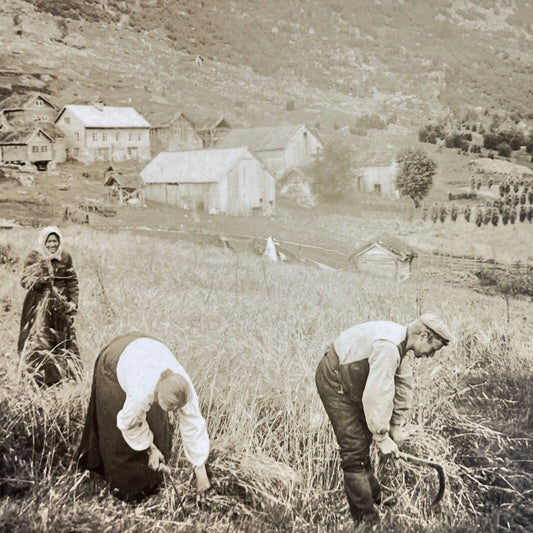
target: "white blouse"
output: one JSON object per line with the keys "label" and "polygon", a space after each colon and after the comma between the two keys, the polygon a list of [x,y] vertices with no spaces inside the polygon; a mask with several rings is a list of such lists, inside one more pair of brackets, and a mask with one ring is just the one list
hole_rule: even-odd
{"label": "white blouse", "polygon": [[186,458],[196,467],[206,462],[209,452],[209,439],[205,420],[201,414],[197,395],[191,380],[172,352],[161,342],[147,338],[139,338],[129,344],[120,356],[117,367],[118,382],[127,395],[123,408],[117,413],[117,426],[126,442],[133,449],[139,451],[146,450],[153,442],[153,435],[146,420],[146,415],[154,400],[155,387],[163,371],[169,369],[185,378],[190,383],[190,394],[184,407],[178,410],[181,434]]}

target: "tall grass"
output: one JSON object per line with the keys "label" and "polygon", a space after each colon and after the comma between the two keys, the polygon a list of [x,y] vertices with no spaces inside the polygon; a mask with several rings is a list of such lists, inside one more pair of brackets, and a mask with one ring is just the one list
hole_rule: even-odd
{"label": "tall grass", "polygon": [[[429,507],[437,486],[433,471],[399,461],[375,462],[386,496],[394,495],[399,503],[383,509],[381,531],[517,531],[528,526],[527,492],[531,484],[531,464],[527,458],[531,437],[531,342],[530,303],[516,302],[511,323],[502,323],[502,300],[443,285],[408,282],[402,285],[345,272],[324,272],[295,265],[272,264],[254,255],[119,232],[112,234],[85,228],[64,228],[66,248],[72,255],[80,281],[81,296],[76,328],[85,370],[79,381],[42,391],[28,377],[17,383],[16,339],[23,291],[18,285],[19,267],[3,266],[0,299],[8,294],[18,303],[2,315],[3,356],[1,360],[0,459],[0,521],[8,531],[350,531],[335,440],[314,386],[314,369],[327,346],[341,330],[363,320],[390,319],[405,323],[416,316],[421,291],[425,293],[424,310],[440,310],[458,336],[458,342],[431,360],[415,361],[415,406],[411,415],[415,433],[405,444],[404,450],[442,463],[448,475],[448,489],[438,511]],[[203,508],[195,504],[189,469],[177,436],[171,462],[176,474],[158,494],[136,508],[109,498],[101,481],[76,472],[73,457],[81,435],[94,360],[100,349],[114,336],[134,329],[159,337],[173,350],[195,382],[211,438],[212,450],[209,464],[214,486]],[[33,232],[16,229],[0,236],[0,244],[9,243],[20,258],[30,251]]]}

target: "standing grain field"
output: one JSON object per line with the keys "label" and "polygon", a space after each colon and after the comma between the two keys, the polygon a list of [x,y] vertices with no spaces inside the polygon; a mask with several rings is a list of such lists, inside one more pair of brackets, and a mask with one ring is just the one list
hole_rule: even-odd
{"label": "standing grain field", "polygon": [[[376,531],[437,532],[468,531],[529,531],[533,530],[531,446],[533,442],[532,414],[532,304],[527,301],[513,301],[509,323],[504,300],[436,282],[399,284],[346,272],[326,272],[296,265],[270,263],[252,254],[180,242],[173,243],[128,232],[107,233],[88,228],[65,228],[64,235],[80,280],[80,302],[76,325],[84,367],[78,382],[39,391],[20,366],[16,346],[23,291],[19,283],[21,259],[31,248],[36,232],[18,228],[0,235],[0,303],[2,346],[0,365],[0,522],[4,531],[129,531],[134,532],[178,531],[283,531],[308,532],[351,531],[334,438],[314,386],[314,369],[327,346],[340,331],[362,320],[389,319],[404,323],[414,318],[419,310],[436,310],[445,318],[458,338],[456,344],[441,351],[433,360],[414,361],[415,379],[414,435],[405,443],[404,450],[441,463],[447,472],[448,489],[438,509],[429,508],[437,486],[433,471],[392,459],[377,466],[386,496],[396,496],[397,505],[381,508],[382,523]],[[175,486],[169,485],[137,507],[112,500],[101,481],[76,472],[73,457],[81,435],[94,360],[99,351],[113,336],[133,330],[149,333],[165,342],[187,369],[197,389],[213,445],[209,465],[214,487],[202,509],[195,504],[188,466],[177,435],[171,465],[176,468]]]}

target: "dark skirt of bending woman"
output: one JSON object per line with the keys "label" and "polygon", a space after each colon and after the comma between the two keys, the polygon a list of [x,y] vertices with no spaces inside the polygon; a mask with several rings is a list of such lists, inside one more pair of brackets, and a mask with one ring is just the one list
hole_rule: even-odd
{"label": "dark skirt of bending woman", "polygon": [[[126,396],[117,379],[116,369],[121,354],[128,345],[141,336],[133,334],[116,338],[100,352],[95,364],[91,394],[86,421],[78,454],[78,467],[83,470],[87,469],[99,474],[108,482],[111,493],[116,497],[124,501],[135,502],[140,501],[154,492],[162,482],[163,476],[161,472],[155,471],[148,467],[148,453],[144,451],[135,451],[126,442],[116,424],[117,413],[122,409]],[[155,401],[147,414],[147,422],[154,436],[154,443],[168,462],[171,451],[172,430],[167,414]]]}

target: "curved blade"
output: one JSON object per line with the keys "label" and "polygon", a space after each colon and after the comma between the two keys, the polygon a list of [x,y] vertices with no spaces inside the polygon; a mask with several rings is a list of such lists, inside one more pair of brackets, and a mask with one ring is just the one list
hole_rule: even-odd
{"label": "curved blade", "polygon": [[440,502],[444,494],[445,488],[445,476],[443,467],[437,463],[432,462],[409,454],[403,452],[399,452],[399,458],[406,460],[418,465],[427,466],[434,468],[438,472],[439,485],[439,489],[437,494],[434,500],[431,505],[434,506]]}

